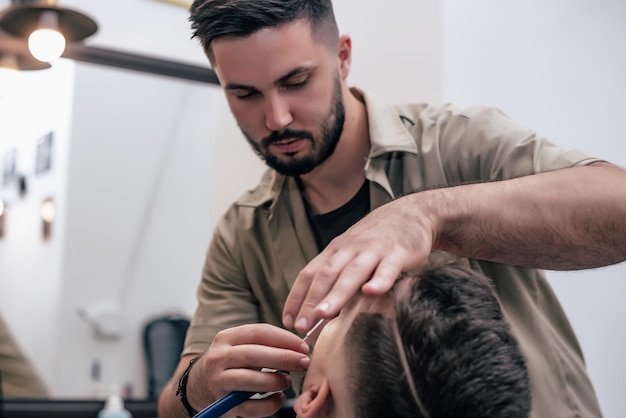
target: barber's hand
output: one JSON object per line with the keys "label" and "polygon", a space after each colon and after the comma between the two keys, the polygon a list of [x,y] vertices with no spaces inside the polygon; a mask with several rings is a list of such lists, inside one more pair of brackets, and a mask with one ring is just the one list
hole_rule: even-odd
{"label": "barber's hand", "polygon": [[[291,372],[302,372],[307,370],[310,360],[308,356],[309,347],[301,338],[286,330],[267,324],[251,324],[228,329],[218,333],[208,350],[191,369],[187,390],[188,398],[193,401],[193,405],[202,405],[206,406],[233,391],[266,392],[283,391],[291,386],[291,379],[289,375],[280,372],[274,373],[261,372],[262,367]],[[259,400],[248,400],[231,411],[223,417],[263,417],[270,416],[278,410],[285,400],[285,395],[281,392]]]}
{"label": "barber's hand", "polygon": [[286,301],[283,313],[283,323],[288,328],[294,328],[301,332],[307,332],[319,318],[329,318],[337,315],[349,299],[360,290],[369,295],[383,294],[391,288],[400,274],[422,264],[427,258],[433,245],[434,234],[430,218],[414,203],[417,193],[396,200],[377,208],[341,235],[337,237],[299,273]]}

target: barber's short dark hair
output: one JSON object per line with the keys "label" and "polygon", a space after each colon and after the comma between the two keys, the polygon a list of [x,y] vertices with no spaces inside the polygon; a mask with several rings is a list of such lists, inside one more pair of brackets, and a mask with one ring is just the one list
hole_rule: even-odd
{"label": "barber's short dark hair", "polygon": [[209,58],[213,62],[213,56],[211,50],[211,44],[214,40],[225,37],[246,37],[261,29],[275,27],[301,19],[309,20],[314,36],[333,42],[339,37],[331,0],[195,0],[190,9],[191,14],[189,18],[193,32],[192,38],[198,38]]}
{"label": "barber's short dark hair", "polygon": [[428,269],[400,279],[412,281],[408,286],[394,287],[395,319],[382,314],[362,313],[357,316],[346,338],[350,355],[351,391],[356,416],[363,418],[375,417],[460,418],[468,417],[511,418],[528,417],[531,403],[528,373],[523,355],[505,320],[490,283],[486,277],[471,269],[454,265],[447,265]]}

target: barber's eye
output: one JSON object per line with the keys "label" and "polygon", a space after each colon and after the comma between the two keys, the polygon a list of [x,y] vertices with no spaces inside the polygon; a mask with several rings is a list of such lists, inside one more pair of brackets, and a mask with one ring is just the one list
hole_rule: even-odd
{"label": "barber's eye", "polygon": [[298,89],[302,87],[307,83],[308,79],[306,79],[299,82],[294,82],[285,84],[284,87],[284,88],[293,90]]}
{"label": "barber's eye", "polygon": [[244,100],[252,98],[256,95],[258,94],[258,92],[250,91],[246,92],[235,92],[233,93],[236,98],[239,99]]}

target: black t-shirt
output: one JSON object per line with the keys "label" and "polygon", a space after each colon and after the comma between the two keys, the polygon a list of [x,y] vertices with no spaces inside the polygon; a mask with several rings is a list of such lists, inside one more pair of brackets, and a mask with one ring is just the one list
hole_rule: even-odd
{"label": "black t-shirt", "polygon": [[369,212],[370,208],[370,203],[369,182],[367,179],[353,198],[344,205],[332,211],[323,214],[313,215],[310,207],[306,201],[304,201],[307,212],[307,215],[313,230],[317,245],[320,251],[324,249],[332,239],[344,232]]}

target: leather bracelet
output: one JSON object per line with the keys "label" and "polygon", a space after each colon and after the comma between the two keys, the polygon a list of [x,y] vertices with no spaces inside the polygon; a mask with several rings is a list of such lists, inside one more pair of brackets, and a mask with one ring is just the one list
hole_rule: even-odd
{"label": "leather bracelet", "polygon": [[187,397],[186,388],[187,390],[187,383],[190,371],[193,365],[199,360],[200,356],[197,356],[191,360],[189,364],[179,379],[176,395],[181,398],[181,402],[190,418],[193,418],[197,413],[192,406],[191,406]]}

